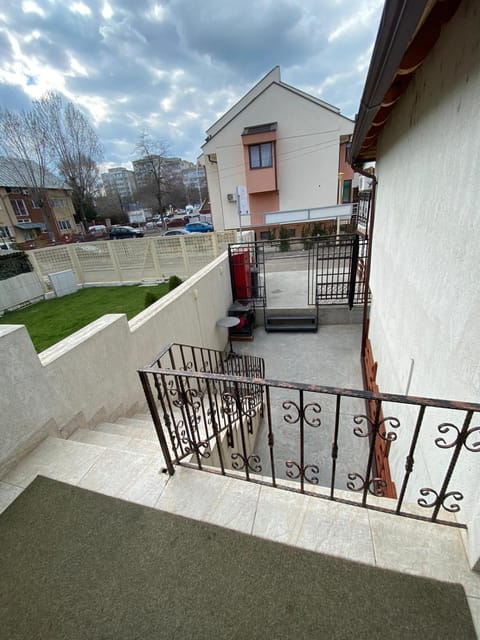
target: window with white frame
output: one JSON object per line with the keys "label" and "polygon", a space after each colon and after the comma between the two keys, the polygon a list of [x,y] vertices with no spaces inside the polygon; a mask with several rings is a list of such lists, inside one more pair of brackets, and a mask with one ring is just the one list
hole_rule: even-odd
{"label": "window with white frame", "polygon": [[268,142],[249,146],[249,151],[250,169],[267,168],[273,166],[273,150],[272,143]]}
{"label": "window with white frame", "polygon": [[69,220],[58,220],[58,225],[60,230],[69,230],[72,228]]}
{"label": "window with white frame", "polygon": [[28,210],[24,201],[20,199],[12,199],[10,201],[15,214],[18,217],[27,217],[30,215],[29,214]]}
{"label": "window with white frame", "polygon": [[41,208],[40,203],[39,201],[31,199],[31,204],[32,208],[38,209]]}
{"label": "window with white frame", "polygon": [[0,238],[9,238],[13,237],[8,226],[0,226]]}

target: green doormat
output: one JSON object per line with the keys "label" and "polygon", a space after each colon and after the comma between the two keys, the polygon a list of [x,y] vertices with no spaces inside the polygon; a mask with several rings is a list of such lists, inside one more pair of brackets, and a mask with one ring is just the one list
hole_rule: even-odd
{"label": "green doormat", "polygon": [[463,639],[476,637],[464,591],[461,586],[395,573],[290,547],[121,501],[39,476],[0,517],[0,637],[7,639],[75,640],[80,639],[234,639],[372,639],[376,638]]}

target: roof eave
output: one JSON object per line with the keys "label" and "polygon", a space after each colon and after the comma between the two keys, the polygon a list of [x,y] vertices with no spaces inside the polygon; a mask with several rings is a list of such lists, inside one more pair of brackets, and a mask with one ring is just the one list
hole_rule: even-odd
{"label": "roof eave", "polygon": [[376,144],[378,136],[394,108],[397,101],[405,91],[413,74],[421,65],[438,38],[443,24],[449,21],[460,4],[460,0],[391,0],[385,5],[357,117],[352,142],[351,157],[353,165],[376,159]]}

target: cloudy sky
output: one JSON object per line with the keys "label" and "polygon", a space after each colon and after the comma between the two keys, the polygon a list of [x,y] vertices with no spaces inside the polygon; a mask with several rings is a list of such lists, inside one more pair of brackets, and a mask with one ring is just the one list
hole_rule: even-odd
{"label": "cloudy sky", "polygon": [[206,129],[275,65],[280,65],[283,81],[339,107],[344,115],[353,118],[357,110],[383,5],[381,0],[199,0],[2,0],[0,19],[0,105],[10,109],[28,107],[29,101],[50,90],[59,91],[85,111],[104,144],[106,165],[127,165],[135,157],[134,148],[140,133],[146,131],[169,145],[170,154],[194,161],[200,153]]}

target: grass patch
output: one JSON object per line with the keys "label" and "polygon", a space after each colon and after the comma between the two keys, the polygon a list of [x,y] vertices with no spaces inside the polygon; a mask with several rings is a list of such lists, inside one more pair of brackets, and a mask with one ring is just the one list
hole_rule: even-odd
{"label": "grass patch", "polygon": [[105,314],[114,313],[125,313],[129,320],[143,310],[145,305],[145,296],[148,291],[160,298],[168,292],[168,283],[149,287],[129,286],[96,287],[83,289],[73,294],[63,297],[40,302],[26,308],[5,313],[0,319],[0,324],[22,324],[26,326],[36,350],[40,352],[49,347]]}

